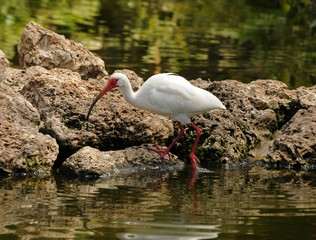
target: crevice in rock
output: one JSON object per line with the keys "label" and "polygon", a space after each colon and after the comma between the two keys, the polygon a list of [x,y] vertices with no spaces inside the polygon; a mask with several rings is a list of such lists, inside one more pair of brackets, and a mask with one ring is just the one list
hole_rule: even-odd
{"label": "crevice in rock", "polygon": [[[59,153],[56,160],[55,161],[52,168],[53,170],[58,169],[62,166],[61,165],[65,162],[65,160],[73,154],[76,152],[66,147],[61,147],[63,146],[59,145]],[[57,142],[58,144],[58,141]]]}
{"label": "crevice in rock", "polygon": [[296,113],[301,109],[303,109],[302,105],[298,102],[291,102],[288,107],[287,107],[283,105],[281,106],[277,109],[273,109],[276,114],[277,120],[278,130],[280,130],[285,124],[289,122]]}
{"label": "crevice in rock", "polygon": [[52,169],[56,169],[60,168],[60,167],[66,159],[76,152],[77,151],[73,149],[68,146],[64,146],[64,144],[59,141],[59,139],[55,136],[54,132],[48,131],[44,128],[40,128],[39,131],[40,132],[44,134],[48,134],[50,136],[55,139],[59,147],[59,152],[56,159],[53,164]]}

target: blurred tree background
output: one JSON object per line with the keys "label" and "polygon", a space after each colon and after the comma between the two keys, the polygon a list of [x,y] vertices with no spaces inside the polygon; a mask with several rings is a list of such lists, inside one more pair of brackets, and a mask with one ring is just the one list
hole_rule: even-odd
{"label": "blurred tree background", "polygon": [[189,79],[201,78],[214,80],[231,79],[247,82],[261,78],[277,79],[287,83],[291,89],[302,85],[309,86],[316,84],[316,42],[315,38],[316,24],[316,3],[311,0],[200,0],[193,1],[187,0],[153,0],[149,1],[137,0],[18,0],[0,0],[0,47],[10,60],[13,66],[18,64],[16,47],[26,24],[31,21],[35,21],[41,25],[84,45],[103,59],[106,63],[106,69],[111,73],[114,69],[127,68],[132,69],[144,78],[159,72],[176,72]]}

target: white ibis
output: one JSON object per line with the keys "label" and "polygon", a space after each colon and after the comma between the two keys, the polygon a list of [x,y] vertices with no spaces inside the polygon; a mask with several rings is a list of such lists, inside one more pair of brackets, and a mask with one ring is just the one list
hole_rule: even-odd
{"label": "white ibis", "polygon": [[225,107],[218,98],[209,92],[200,88],[196,87],[191,84],[184,78],[176,74],[168,73],[156,74],[148,79],[137,92],[133,92],[129,79],[125,74],[119,73],[114,73],[109,79],[107,84],[97,96],[91,105],[87,115],[87,122],[93,107],[100,98],[109,91],[114,88],[119,87],[126,101],[139,108],[147,110],[154,113],[169,117],[176,120],[180,130],[179,134],[168,147],[167,149],[163,150],[156,143],[156,149],[147,148],[160,154],[162,159],[167,154],[170,160],[169,152],[178,140],[183,136],[184,132],[182,124],[188,124],[196,130],[197,134],[191,153],[189,155],[192,166],[197,170],[199,159],[195,156],[195,152],[202,130],[191,122],[190,118],[197,115],[213,109],[226,109]]}

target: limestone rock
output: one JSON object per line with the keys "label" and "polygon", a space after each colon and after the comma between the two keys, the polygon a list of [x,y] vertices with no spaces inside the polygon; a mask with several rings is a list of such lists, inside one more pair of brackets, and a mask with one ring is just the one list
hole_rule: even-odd
{"label": "limestone rock", "polygon": [[302,109],[297,112],[290,121],[283,126],[273,143],[273,147],[270,154],[268,156],[270,161],[274,163],[278,164],[278,166],[290,166],[299,167],[302,165],[316,165],[316,105],[307,109]]}
{"label": "limestone rock", "polygon": [[[242,161],[247,159],[249,151],[260,143],[264,139],[269,137],[277,130],[278,124],[276,112],[269,108],[269,103],[264,104],[260,107],[253,104],[254,98],[261,98],[260,94],[253,94],[253,87],[257,91],[264,91],[259,89],[259,83],[255,82],[248,84],[241,83],[233,80],[227,80],[219,82],[213,82],[205,89],[211,92],[221,100],[228,110],[213,110],[192,118],[193,122],[202,129],[202,135],[196,153],[204,166],[217,165],[225,164],[223,165],[237,164]],[[190,149],[185,149],[193,144],[196,136],[195,131],[189,130],[181,142],[182,144],[177,145],[175,153],[184,158],[188,155]]]}
{"label": "limestone rock", "polygon": [[316,85],[314,86],[309,88],[303,87],[301,87],[296,90],[300,103],[303,108],[307,108],[311,106],[316,106]]}
{"label": "limestone rock", "polygon": [[79,73],[83,79],[94,78],[100,78],[107,75],[103,61],[95,56],[86,48],[80,44],[67,39],[63,36],[46,29],[31,21],[26,27],[24,31],[21,39],[18,45],[18,49],[20,65],[23,69],[32,66],[41,66],[48,69],[57,68],[66,68]]}
{"label": "limestone rock", "polygon": [[286,84],[282,82],[274,80],[257,80],[245,85],[244,83],[245,89],[244,93],[254,107],[259,110],[271,109],[275,112],[277,119],[278,129],[279,129],[294,116],[294,115],[301,107],[297,93],[295,90],[289,90]]}
{"label": "limestone rock", "polygon": [[124,171],[130,171],[140,169],[146,169],[155,168],[164,169],[166,168],[179,169],[183,168],[184,164],[183,162],[179,160],[173,154],[171,160],[167,157],[160,159],[158,154],[147,149],[145,145],[137,146],[115,151],[100,151],[97,149],[86,146],[65,160],[60,170],[63,172],[67,172],[79,176],[84,176],[91,175],[89,176],[111,175],[117,173],[121,173]]}
{"label": "limestone rock", "polygon": [[[227,165],[233,165],[254,157],[254,159],[265,158],[269,152],[267,151],[253,151],[265,147],[268,141],[274,138],[279,129],[286,125],[302,106],[310,106],[314,100],[315,94],[309,89],[302,88],[299,93],[295,90],[289,90],[285,84],[281,82],[272,80],[257,80],[247,84],[232,80],[226,80],[219,82],[213,82],[208,84],[192,81],[194,85],[201,86],[216,95],[223,103],[228,110],[214,110],[193,118],[192,121],[202,129],[202,135],[197,150],[197,155],[205,166],[222,164]],[[192,145],[196,136],[195,131],[187,129],[188,132],[177,146],[174,152],[184,159],[190,151],[187,147]],[[264,156],[253,156],[260,152],[264,152]],[[304,91],[308,92],[307,95]]]}
{"label": "limestone rock", "polygon": [[10,66],[10,64],[3,51],[0,49],[0,68],[9,68]]}
{"label": "limestone rock", "polygon": [[21,94],[17,93],[10,87],[0,82],[0,164],[0,171],[5,172],[31,172],[41,170],[50,170],[58,154],[58,146],[55,140],[51,136],[39,133],[40,118],[38,112]]}
{"label": "limestone rock", "polygon": [[3,51],[1,49],[0,52],[0,81],[1,83],[4,78],[5,78],[5,74],[8,67],[9,69],[10,65],[10,64]]}
{"label": "limestone rock", "polygon": [[7,69],[5,78],[1,81],[8,86],[12,87],[15,91],[20,92],[27,83],[31,80],[42,75],[48,74],[49,70],[39,66],[34,66],[24,69],[19,69],[11,68]]}

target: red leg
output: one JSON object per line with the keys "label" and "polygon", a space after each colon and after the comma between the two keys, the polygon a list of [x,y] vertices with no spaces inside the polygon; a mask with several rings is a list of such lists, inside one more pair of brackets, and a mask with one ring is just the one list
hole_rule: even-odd
{"label": "red leg", "polygon": [[167,153],[170,160],[171,160],[170,154],[169,153],[171,149],[175,144],[184,134],[184,129],[182,125],[179,121],[176,121],[178,125],[180,130],[179,134],[168,147],[166,150],[164,150],[160,149],[158,145],[156,143],[156,147],[157,149],[150,148],[146,148],[148,149],[156,152],[160,154],[162,155],[158,158],[160,159],[163,158]]}
{"label": "red leg", "polygon": [[190,161],[194,169],[198,169],[198,165],[197,162],[200,162],[198,158],[195,155],[195,151],[201,135],[202,131],[201,129],[194,124],[192,123],[190,123],[190,127],[191,126],[195,129],[197,133],[197,138],[196,136],[195,142],[192,148],[192,150],[189,156],[190,157]]}

